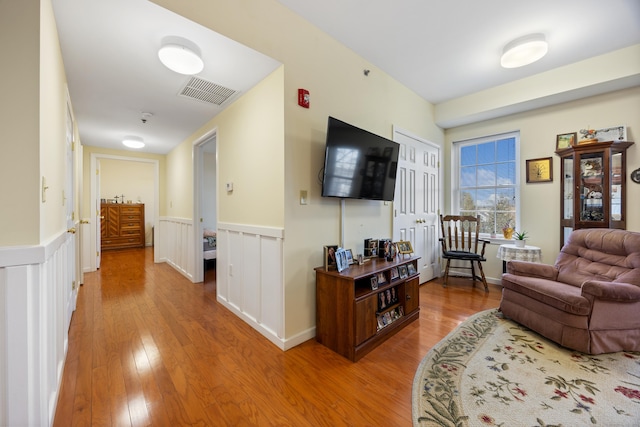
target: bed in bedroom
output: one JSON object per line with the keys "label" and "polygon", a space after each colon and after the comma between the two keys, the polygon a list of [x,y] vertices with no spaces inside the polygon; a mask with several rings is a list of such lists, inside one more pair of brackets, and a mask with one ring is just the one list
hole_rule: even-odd
{"label": "bed in bedroom", "polygon": [[204,269],[206,270],[212,265],[214,269],[216,266],[217,237],[215,231],[205,228],[203,235],[203,247]]}

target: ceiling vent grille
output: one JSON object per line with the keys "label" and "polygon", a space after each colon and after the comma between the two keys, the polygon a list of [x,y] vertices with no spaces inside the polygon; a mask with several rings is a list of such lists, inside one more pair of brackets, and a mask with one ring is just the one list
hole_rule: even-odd
{"label": "ceiling vent grille", "polygon": [[187,83],[180,93],[181,96],[187,97],[212,104],[221,105],[236,93],[236,91],[197,77],[192,77]]}

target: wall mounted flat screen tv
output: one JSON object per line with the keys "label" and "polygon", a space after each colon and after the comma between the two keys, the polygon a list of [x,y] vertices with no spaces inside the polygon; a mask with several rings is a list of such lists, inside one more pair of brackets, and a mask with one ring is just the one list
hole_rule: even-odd
{"label": "wall mounted flat screen tv", "polygon": [[324,169],[322,187],[322,197],[330,197],[389,201],[393,201],[394,196],[399,148],[399,144],[387,139],[329,116],[327,130]]}

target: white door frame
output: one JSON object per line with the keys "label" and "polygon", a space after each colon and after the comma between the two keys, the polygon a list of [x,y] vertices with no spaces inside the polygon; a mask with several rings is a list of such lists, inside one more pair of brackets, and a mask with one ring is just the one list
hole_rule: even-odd
{"label": "white door frame", "polygon": [[[193,142],[192,154],[193,166],[193,184],[193,233],[194,231],[193,241],[195,245],[194,252],[193,279],[194,283],[204,282],[204,272],[203,249],[202,238],[203,234],[202,223],[202,199],[204,167],[203,161],[204,145],[212,141],[217,141],[217,127],[204,134]],[[218,149],[216,144],[216,184],[218,177],[217,156]],[[216,210],[218,209],[216,202]],[[216,191],[216,198],[218,197]]]}
{"label": "white door frame", "polygon": [[[91,233],[89,254],[90,264],[90,271],[95,271],[99,266],[98,259],[100,251],[100,234],[97,232],[100,219],[100,208],[99,183],[100,179],[98,171],[98,164],[101,159],[106,159],[130,161],[145,163],[150,163],[154,165],[154,195],[155,203],[152,207],[154,215],[154,223],[153,221],[154,232],[153,241],[158,243],[159,221],[159,161],[155,159],[122,156],[97,153],[91,153],[90,162],[90,177],[91,181],[90,198],[91,203],[90,220],[95,221],[94,226],[90,227]],[[159,251],[154,250],[154,262],[159,262]]]}

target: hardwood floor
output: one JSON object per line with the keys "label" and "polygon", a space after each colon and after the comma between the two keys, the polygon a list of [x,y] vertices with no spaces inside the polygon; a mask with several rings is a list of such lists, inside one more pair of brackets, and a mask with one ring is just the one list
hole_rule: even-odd
{"label": "hardwood floor", "polygon": [[215,271],[207,270],[204,284],[193,284],[166,264],[154,264],[152,248],[103,252],[100,272],[86,274],[71,324],[68,350],[54,426],[411,426],[411,390],[415,371],[428,350],[471,314],[499,306],[501,288],[492,284],[487,295],[479,283],[472,289],[470,280],[452,279],[447,290],[437,280],[420,287],[420,318],[354,364],[311,339],[285,353],[215,301]]}

